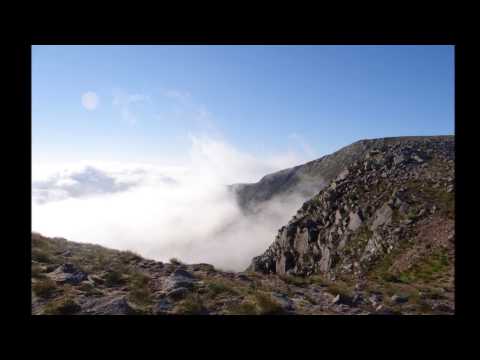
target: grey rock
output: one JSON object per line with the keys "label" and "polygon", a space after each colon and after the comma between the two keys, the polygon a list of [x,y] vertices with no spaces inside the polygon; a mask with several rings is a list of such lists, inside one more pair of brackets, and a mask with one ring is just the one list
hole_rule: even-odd
{"label": "grey rock", "polygon": [[179,300],[185,298],[185,296],[189,293],[189,289],[188,289],[184,287],[178,287],[171,290],[166,293],[166,297],[173,300]]}
{"label": "grey rock", "polygon": [[87,304],[84,310],[85,314],[110,315],[130,315],[135,313],[134,309],[130,305],[127,300],[125,296],[115,296],[97,299],[96,299]]}
{"label": "grey rock", "polygon": [[361,217],[360,216],[357,212],[351,212],[349,215],[349,222],[348,227],[351,231],[355,231],[357,229],[361,226],[363,222]]}
{"label": "grey rock", "polygon": [[408,302],[408,296],[404,295],[399,295],[395,294],[390,298],[391,302],[399,304],[403,303]]}
{"label": "grey rock", "polygon": [[416,154],[413,154],[412,157],[414,160],[420,163],[423,163],[424,161],[421,157]]}
{"label": "grey rock", "polygon": [[195,277],[192,274],[184,269],[179,268],[179,269],[174,270],[172,274],[170,275],[175,276],[177,276],[189,278],[193,279]]}
{"label": "grey rock", "polygon": [[183,272],[176,270],[176,271],[167,277],[163,282],[163,291],[167,293],[177,288],[185,288],[190,289],[192,288],[195,281],[195,279],[190,276],[181,275],[183,274]]}
{"label": "grey rock", "polygon": [[62,264],[57,269],[47,275],[51,278],[51,279],[59,283],[78,284],[83,281],[88,279],[88,274],[84,272],[77,269],[74,265],[70,264]]}
{"label": "grey rock", "polygon": [[164,298],[162,298],[154,305],[153,309],[153,313],[158,315],[159,314],[164,314],[166,313],[173,308],[174,304],[169,300]]}
{"label": "grey rock", "polygon": [[390,223],[392,218],[393,212],[392,208],[387,204],[386,203],[378,210],[377,210],[374,216],[374,219],[371,226],[372,230],[374,230],[380,226],[386,224]]}

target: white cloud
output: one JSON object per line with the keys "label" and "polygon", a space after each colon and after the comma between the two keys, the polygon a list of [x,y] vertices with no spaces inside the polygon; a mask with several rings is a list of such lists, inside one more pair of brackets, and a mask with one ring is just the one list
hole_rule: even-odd
{"label": "white cloud", "polygon": [[[272,157],[259,157],[239,150],[227,142],[204,137],[191,136],[192,145],[188,162],[170,168],[141,164],[114,164],[104,163],[86,164],[53,174],[35,170],[34,197],[32,204],[32,229],[48,236],[61,236],[73,241],[95,243],[113,248],[135,250],[143,256],[163,261],[176,257],[189,263],[207,262],[224,269],[243,270],[249,263],[252,257],[262,253],[273,240],[279,227],[285,224],[302,203],[303,199],[297,196],[268,203],[261,219],[245,217],[237,206],[234,196],[225,185],[233,183],[258,181],[264,174],[299,164],[303,157],[282,154]],[[118,184],[125,184],[123,188]],[[57,201],[43,201],[38,199]]]}
{"label": "white cloud", "polygon": [[99,102],[99,98],[97,94],[95,92],[89,91],[83,94],[82,95],[81,100],[82,106],[86,109],[90,111],[95,110],[98,106]]}

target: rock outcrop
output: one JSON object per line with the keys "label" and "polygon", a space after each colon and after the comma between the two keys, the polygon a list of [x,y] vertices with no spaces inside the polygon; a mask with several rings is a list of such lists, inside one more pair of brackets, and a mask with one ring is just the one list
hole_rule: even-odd
{"label": "rock outcrop", "polygon": [[[342,171],[330,184],[302,206],[288,224],[280,229],[274,243],[261,255],[253,259],[250,270],[271,274],[285,274],[300,275],[323,274],[333,279],[339,274],[350,274],[358,277],[368,272],[376,262],[399,248],[412,246],[419,230],[437,217],[448,219],[454,217],[454,137],[397,138],[376,140],[363,143],[364,152]],[[453,233],[453,224],[449,231]]]}

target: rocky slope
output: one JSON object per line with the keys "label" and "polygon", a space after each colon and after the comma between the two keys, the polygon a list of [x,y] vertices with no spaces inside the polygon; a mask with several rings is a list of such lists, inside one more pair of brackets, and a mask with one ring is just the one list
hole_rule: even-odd
{"label": "rocky slope", "polygon": [[304,182],[305,174],[310,174],[310,192],[317,176],[319,192],[304,204],[288,224],[280,229],[277,237],[265,253],[253,259],[250,268],[240,273],[225,272],[206,264],[183,264],[176,260],[165,263],[145,259],[134,253],[112,250],[96,245],[74,243],[60,238],[48,238],[32,233],[32,314],[125,314],[129,315],[212,314],[222,315],[239,314],[452,314],[454,310],[454,192],[454,136],[392,138],[360,141],[328,157],[266,177],[258,184],[259,193],[252,192],[245,200],[246,207],[298,189],[308,183]]}
{"label": "rocky slope", "polygon": [[433,136],[429,137],[408,137],[386,138],[367,140],[361,140],[351,144],[333,153],[320,158],[311,162],[264,176],[259,182],[251,184],[235,184],[230,187],[235,193],[238,203],[243,210],[248,213],[254,213],[261,210],[263,204],[272,199],[279,199],[295,195],[301,197],[304,201],[311,198],[338,176],[345,168],[357,161],[364,158],[366,154],[372,149],[381,147],[384,142],[389,142],[422,141],[426,139],[430,141],[435,141],[449,138],[444,136]]}
{"label": "rocky slope", "polygon": [[305,276],[320,274],[332,280],[338,278],[359,280],[372,279],[380,283],[414,284],[418,286],[429,285],[444,289],[453,297],[454,225],[454,137],[395,138],[376,140],[366,144],[367,152],[343,170],[329,185],[304,204],[288,224],[280,229],[274,243],[261,255],[253,259],[250,270],[270,274],[287,274]]}

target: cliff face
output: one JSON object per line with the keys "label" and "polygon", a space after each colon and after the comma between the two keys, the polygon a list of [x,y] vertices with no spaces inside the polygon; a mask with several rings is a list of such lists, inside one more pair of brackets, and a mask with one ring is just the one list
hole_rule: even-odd
{"label": "cliff face", "polygon": [[253,259],[250,270],[266,273],[303,275],[322,274],[332,279],[341,274],[360,278],[365,275],[375,273],[381,265],[386,277],[407,277],[422,262],[441,260],[446,272],[453,270],[454,212],[454,136],[440,137],[392,138],[355,143],[357,149],[361,150],[354,160],[326,187],[302,206],[288,224],[280,229],[274,242],[263,254]]}

